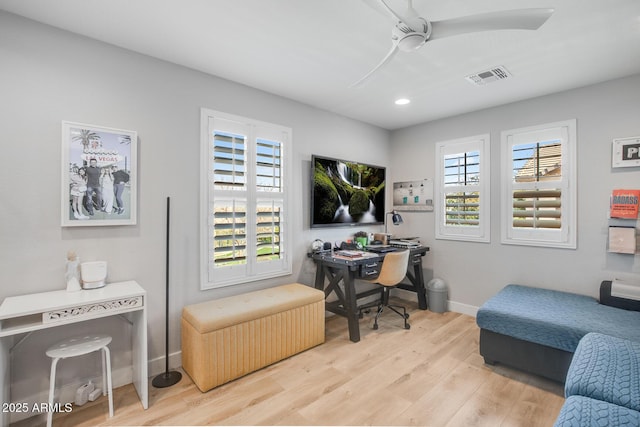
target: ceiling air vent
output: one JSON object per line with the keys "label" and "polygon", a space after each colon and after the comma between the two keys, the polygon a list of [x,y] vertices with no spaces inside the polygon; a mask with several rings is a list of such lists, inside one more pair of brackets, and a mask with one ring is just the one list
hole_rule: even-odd
{"label": "ceiling air vent", "polygon": [[466,76],[466,80],[472,83],[480,86],[497,81],[505,79],[512,76],[504,66],[499,66],[489,70],[477,73],[472,75]]}

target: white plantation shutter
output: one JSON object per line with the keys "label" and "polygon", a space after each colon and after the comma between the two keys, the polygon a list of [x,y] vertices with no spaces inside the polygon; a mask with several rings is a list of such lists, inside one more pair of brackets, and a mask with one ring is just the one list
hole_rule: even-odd
{"label": "white plantation shutter", "polygon": [[490,205],[489,158],[490,142],[489,134],[436,143],[436,174],[438,178],[438,185],[436,189],[435,209],[436,213],[436,238],[441,239],[463,240],[488,242],[490,238]]}
{"label": "white plantation shutter", "polygon": [[209,253],[210,258],[212,258],[215,266],[220,267],[235,265],[246,264],[247,260],[247,250],[246,203],[241,200],[227,200],[215,200],[213,211],[213,245]]}
{"label": "white plantation shutter", "polygon": [[467,192],[462,191],[458,192],[445,192],[445,217],[446,225],[451,226],[480,226],[480,214],[479,207],[480,195],[478,191]]}
{"label": "white plantation shutter", "polygon": [[243,189],[245,185],[245,162],[246,136],[242,135],[236,135],[219,131],[214,131],[213,138],[213,170],[215,187],[221,189],[230,189],[234,188]]}
{"label": "white plantation shutter", "polygon": [[280,244],[282,236],[281,222],[282,210],[281,204],[275,201],[260,201],[257,205],[257,231],[256,235],[257,253],[257,258],[258,262],[270,261],[275,259],[279,259],[282,255]]}
{"label": "white plantation shutter", "polygon": [[452,154],[444,156],[444,175],[445,221],[447,225],[454,226],[479,226],[480,222],[480,197],[479,188],[480,155],[479,151],[471,151]]}
{"label": "white plantation shutter", "polygon": [[[281,142],[264,139],[258,139],[256,164],[257,176],[257,189],[260,193],[261,198],[257,203],[257,262],[264,262],[278,259],[283,256],[283,249],[281,243],[283,230],[281,226],[283,215],[282,197],[280,195],[282,191],[281,171],[282,155],[282,146]],[[265,198],[272,195],[271,199]]]}
{"label": "white plantation shutter", "polygon": [[576,215],[575,120],[567,121],[502,132],[502,163],[503,167],[502,194],[503,217],[502,222],[502,243],[571,248],[576,248]]}
{"label": "white plantation shutter", "polygon": [[268,278],[291,273],[291,258],[288,254],[289,225],[286,219],[288,180],[287,176],[290,147],[291,129],[204,109],[202,113],[203,140],[202,145],[202,228],[207,231],[202,234],[202,258],[203,262],[202,287],[207,288],[229,285]]}
{"label": "white plantation shutter", "polygon": [[258,139],[257,144],[257,158],[256,162],[257,182],[257,191],[278,192],[282,190],[281,183],[281,143],[277,141],[271,141],[264,139]]}
{"label": "white plantation shutter", "polygon": [[561,199],[562,193],[561,189],[551,189],[547,190],[517,190],[513,192],[513,199],[512,228],[556,229],[560,229],[562,225]]}

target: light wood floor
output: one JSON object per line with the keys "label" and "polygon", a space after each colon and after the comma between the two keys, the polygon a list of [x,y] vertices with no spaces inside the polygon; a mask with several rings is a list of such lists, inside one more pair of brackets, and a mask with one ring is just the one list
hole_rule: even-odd
{"label": "light wood floor", "polygon": [[[402,329],[402,319],[391,312],[385,313],[377,331],[371,329],[371,316],[361,320],[361,342],[352,344],[348,339],[346,319],[335,316],[326,320],[326,342],[322,345],[205,393],[201,393],[185,373],[179,384],[160,390],[149,385],[150,408],[144,411],[131,384],[114,390],[115,417],[109,419],[107,401],[104,397],[66,414],[57,414],[53,426],[144,425],[407,425],[430,426],[551,426],[563,403],[562,385],[500,366],[486,366],[478,352],[478,328],[473,317],[455,313],[440,314],[419,310],[410,302],[401,301],[410,309],[411,330]],[[35,418],[18,425],[34,425]]]}

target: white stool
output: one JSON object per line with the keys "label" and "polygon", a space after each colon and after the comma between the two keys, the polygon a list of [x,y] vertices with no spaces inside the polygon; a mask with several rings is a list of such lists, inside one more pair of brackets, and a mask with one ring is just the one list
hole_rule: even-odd
{"label": "white stool", "polygon": [[[108,394],[109,404],[109,416],[113,417],[114,412],[113,407],[112,384],[110,358],[110,352],[107,345],[112,341],[112,337],[107,335],[97,334],[71,338],[58,343],[48,348],[46,352],[47,356],[52,358],[51,372],[50,376],[49,405],[49,410],[53,407],[56,367],[59,360],[91,353],[102,349],[103,396]],[[53,412],[50,410],[47,417],[47,426],[51,427],[52,423]],[[104,388],[105,384],[107,384],[107,389]]]}

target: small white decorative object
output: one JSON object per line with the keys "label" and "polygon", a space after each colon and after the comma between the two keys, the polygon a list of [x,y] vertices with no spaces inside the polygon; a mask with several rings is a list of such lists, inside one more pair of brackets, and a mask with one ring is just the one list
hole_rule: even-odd
{"label": "small white decorative object", "polygon": [[69,251],[67,254],[66,278],[67,286],[66,290],[69,292],[74,292],[82,290],[79,279],[79,259],[74,251]]}
{"label": "small white decorative object", "polygon": [[85,289],[93,289],[105,286],[106,282],[105,282],[107,274],[107,261],[95,261],[93,262],[85,262],[80,265],[82,282],[82,287]]}

